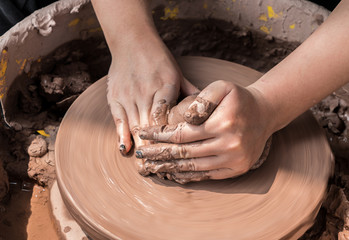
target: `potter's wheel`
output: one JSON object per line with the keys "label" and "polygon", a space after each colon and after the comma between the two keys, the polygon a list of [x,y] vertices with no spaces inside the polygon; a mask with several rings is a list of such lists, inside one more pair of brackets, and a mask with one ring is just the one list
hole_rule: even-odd
{"label": "potter's wheel", "polygon": [[[135,167],[133,158],[122,158],[118,151],[114,124],[106,101],[106,80],[102,79],[93,85],[78,98],[66,114],[59,131],[56,144],[57,176],[60,190],[65,203],[73,216],[92,239],[265,239],[296,238],[302,235],[311,225],[319,209],[327,187],[327,181],[332,169],[332,155],[325,137],[310,113],[305,113],[284,129],[274,135],[272,147],[267,161],[258,169],[238,178],[221,181],[212,181],[182,185],[151,177],[141,177]],[[201,88],[218,79],[230,80],[245,87],[260,77],[260,73],[245,67],[224,61],[198,57],[186,57],[179,61],[185,76]]]}

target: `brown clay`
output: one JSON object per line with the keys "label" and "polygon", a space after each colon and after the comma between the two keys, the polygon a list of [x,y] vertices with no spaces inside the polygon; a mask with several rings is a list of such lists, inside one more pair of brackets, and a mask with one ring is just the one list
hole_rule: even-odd
{"label": "brown clay", "polygon": [[[94,239],[260,239],[297,239],[311,226],[324,198],[328,181],[333,165],[332,155],[326,139],[311,114],[306,113],[273,136],[273,141],[267,161],[259,168],[235,179],[228,179],[221,181],[205,181],[183,185],[157,178],[140,176],[135,168],[136,157],[124,158],[117,149],[117,138],[113,121],[106,99],[106,80],[102,79],[84,92],[74,103],[63,120],[57,137],[56,148],[57,180],[64,200],[70,212],[90,237]],[[180,59],[179,63],[186,78],[203,88],[214,79],[225,79],[241,85],[246,86],[259,78],[261,74],[245,67],[227,62],[213,59],[192,57]],[[186,176],[181,173],[176,173],[172,176],[185,180]],[[205,174],[201,173],[198,177],[205,178]]]}
{"label": "brown clay", "polygon": [[184,122],[185,121],[183,117],[184,112],[188,109],[189,105],[194,101],[197,95],[190,95],[185,98],[172,108],[171,108],[170,112],[168,116],[168,124],[172,125],[176,124],[180,122]]}
{"label": "brown clay", "polygon": [[214,110],[217,106],[217,105],[207,100],[200,97],[196,97],[195,101],[189,106],[188,110],[184,113],[184,117],[185,121],[191,124],[195,125],[199,125],[206,121],[210,115]]}
{"label": "brown clay", "polygon": [[167,117],[169,112],[170,106],[166,101],[165,99],[162,99],[158,101],[157,105],[158,105],[155,111],[152,115],[152,121],[153,125],[159,125],[166,124],[167,122]]}
{"label": "brown clay", "polygon": [[47,142],[45,140],[42,136],[37,136],[31,143],[29,147],[28,148],[28,152],[29,156],[34,157],[40,157],[46,154],[48,150]]}

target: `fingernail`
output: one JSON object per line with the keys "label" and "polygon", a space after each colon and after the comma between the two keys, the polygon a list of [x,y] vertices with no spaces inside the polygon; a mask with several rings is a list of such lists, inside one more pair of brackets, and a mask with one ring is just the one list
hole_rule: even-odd
{"label": "fingernail", "polygon": [[138,150],[136,152],[136,158],[143,158],[143,156],[142,151]]}
{"label": "fingernail", "polygon": [[124,144],[120,144],[119,149],[119,151],[123,154],[125,154],[126,150],[126,146]]}

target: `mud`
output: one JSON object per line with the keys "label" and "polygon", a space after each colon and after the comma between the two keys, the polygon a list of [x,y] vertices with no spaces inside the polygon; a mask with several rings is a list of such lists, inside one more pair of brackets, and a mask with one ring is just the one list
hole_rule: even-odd
{"label": "mud", "polygon": [[30,157],[40,157],[46,154],[48,150],[47,143],[44,138],[40,136],[36,136],[34,140],[33,140],[28,148],[28,153]]}
{"label": "mud", "polygon": [[[0,127],[0,234],[0,238],[7,239],[59,239],[50,216],[50,210],[48,206],[48,193],[43,197],[37,198],[46,193],[56,176],[54,153],[56,136],[60,122],[66,111],[78,96],[90,85],[104,75],[108,70],[111,58],[105,43],[102,39],[90,39],[85,41],[74,41],[62,46],[51,54],[43,58],[37,59],[18,77],[10,89],[6,104],[6,113],[12,129]],[[31,181],[35,181],[39,185],[26,187]],[[14,184],[8,184],[6,172],[9,177]],[[3,166],[6,171],[1,171]],[[36,192],[39,187],[41,192]]]}
{"label": "mud", "polygon": [[159,125],[166,124],[167,122],[167,117],[169,113],[170,109],[170,107],[169,103],[167,103],[165,99],[162,99],[157,102],[157,106],[155,111],[152,115],[152,125]]}
{"label": "mud", "polygon": [[51,212],[49,201],[49,190],[32,182],[22,181],[11,179],[10,184],[11,188],[10,193],[10,198],[6,200],[3,208],[0,212],[0,239],[9,240],[48,240],[46,239],[55,240],[61,239],[58,235],[53,221],[52,220],[50,212]]}
{"label": "mud", "polygon": [[[72,103],[86,87],[107,73],[111,58],[104,41],[100,39],[90,39],[82,41],[74,41],[64,45],[45,58],[35,60],[18,78],[15,84],[10,88],[6,109],[7,116],[14,130],[1,129],[0,134],[2,138],[0,146],[0,156],[5,170],[10,177],[22,181],[31,176],[39,182],[46,185],[55,177],[53,160],[54,142],[47,138],[54,138],[62,117]],[[232,23],[211,19],[201,21],[193,20],[169,20],[156,22],[160,34],[169,48],[175,56],[187,55],[208,56],[228,60],[248,66],[262,72],[266,72],[284,58],[297,47],[299,43],[290,43],[248,30],[237,27]],[[327,132],[329,140],[336,156],[336,163],[335,174],[329,185],[335,187],[328,199],[332,197],[339,198],[333,193],[344,192],[343,203],[349,195],[349,174],[347,132],[348,119],[347,114],[347,103],[337,95],[333,95],[314,108],[313,112]],[[343,216],[336,215],[325,204],[321,209],[314,226],[300,239],[336,239],[337,233],[343,230],[344,222]],[[32,140],[40,134],[48,144],[48,151],[43,157],[30,157],[27,152]],[[7,186],[7,177],[0,177],[0,184]],[[36,132],[43,130],[42,134],[46,135],[51,129],[55,129],[48,137]],[[0,191],[0,199],[8,190]],[[1,217],[0,228],[6,224]],[[9,202],[3,207],[9,211]],[[161,14],[159,9],[154,15]],[[19,201],[12,197],[12,201]]]}
{"label": "mud", "polygon": [[189,106],[187,111],[184,114],[184,120],[189,123],[195,125],[199,125],[206,121],[211,114],[217,106],[217,104],[215,104],[207,100],[200,97],[196,97],[195,101]]}

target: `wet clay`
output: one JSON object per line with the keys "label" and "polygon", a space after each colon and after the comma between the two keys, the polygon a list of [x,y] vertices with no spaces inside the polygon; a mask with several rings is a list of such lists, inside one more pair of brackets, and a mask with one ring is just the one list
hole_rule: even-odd
{"label": "wet clay", "polygon": [[11,180],[11,191],[10,189],[11,197],[10,202],[5,205],[5,211],[0,211],[0,239],[7,240],[51,240],[58,240],[62,239],[58,234],[51,215],[52,215],[49,200],[49,190],[32,182],[22,182]]}
{"label": "wet clay", "polygon": [[170,106],[165,99],[162,99],[158,101],[157,104],[158,105],[155,111],[152,115],[152,125],[159,125],[166,124],[167,122],[167,117],[169,113],[170,109]]}
{"label": "wet clay", "polygon": [[[87,89],[73,104],[62,121],[56,141],[56,161],[57,179],[62,196],[70,212],[90,237],[94,239],[260,239],[279,239],[284,238],[297,239],[311,226],[323,200],[333,163],[332,155],[327,141],[310,113],[305,113],[279,132],[275,133],[267,161],[257,169],[237,178],[218,181],[206,181],[184,185],[154,177],[144,177],[138,174],[135,164],[136,157],[125,158],[119,152],[115,127],[106,99],[106,82],[105,77]],[[246,86],[259,78],[261,74],[246,67],[215,59],[189,57],[180,59],[179,63],[185,77],[202,88],[217,78],[230,80],[239,85]]]}
{"label": "wet clay", "polygon": [[211,114],[217,106],[217,104],[215,104],[207,100],[200,97],[196,97],[195,102],[191,103],[188,109],[184,114],[183,117],[185,121],[191,124],[195,125],[199,125],[206,121]]}

